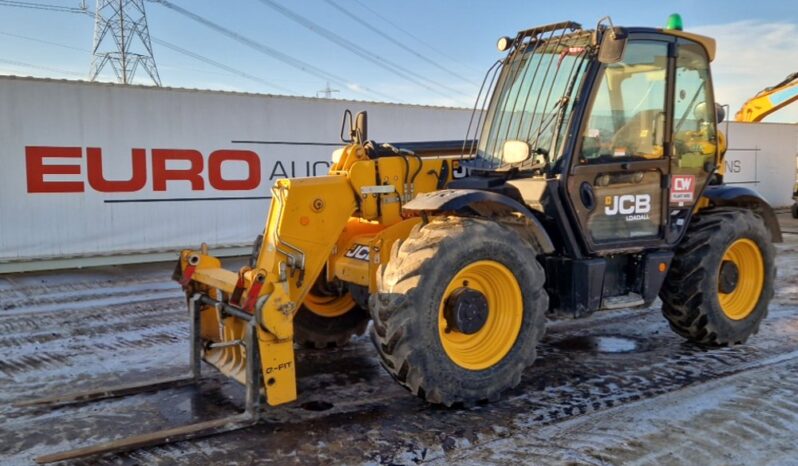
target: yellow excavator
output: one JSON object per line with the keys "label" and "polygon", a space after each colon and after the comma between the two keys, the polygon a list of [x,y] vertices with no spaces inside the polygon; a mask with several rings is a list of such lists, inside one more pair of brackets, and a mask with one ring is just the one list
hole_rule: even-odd
{"label": "yellow excavator", "polygon": [[547,319],[584,317],[621,308],[646,307],[661,297],[663,315],[677,335],[707,347],[741,344],[757,331],[772,298],[775,272],[773,243],[782,239],[773,209],[752,189],[723,185],[724,146],[709,70],[715,51],[715,40],[683,31],[677,15],[666,28],[616,27],[605,17],[592,30],[570,21],[530,28],[499,40],[498,48],[503,54],[486,73],[464,141],[379,144],[368,137],[367,114],[345,114],[342,132],[345,146],[334,152],[328,176],[279,180],[273,185],[270,209],[262,236],[256,243],[250,263],[236,271],[228,270],[204,247],[182,251],[173,276],[185,290],[191,325],[191,374],[185,377],[35,401],[31,403],[68,403],[130,394],[200,380],[203,361],[247,387],[242,414],[36,458],[48,462],[125,450],[235,430],[258,422],[262,399],[272,407],[297,400],[296,344],[324,347],[343,344],[368,328],[381,364],[398,383],[430,403],[461,407],[499,399],[535,360]]}

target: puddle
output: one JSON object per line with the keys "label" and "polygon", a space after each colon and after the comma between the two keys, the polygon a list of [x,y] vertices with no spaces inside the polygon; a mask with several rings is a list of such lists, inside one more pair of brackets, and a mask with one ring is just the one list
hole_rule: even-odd
{"label": "puddle", "polygon": [[603,353],[627,353],[639,351],[641,349],[639,343],[634,339],[616,336],[581,336],[577,337],[572,337],[554,342],[551,344],[561,350],[570,351],[585,351]]}
{"label": "puddle", "polygon": [[331,403],[323,401],[309,401],[301,405],[302,408],[309,411],[325,411],[331,409],[334,405]]}

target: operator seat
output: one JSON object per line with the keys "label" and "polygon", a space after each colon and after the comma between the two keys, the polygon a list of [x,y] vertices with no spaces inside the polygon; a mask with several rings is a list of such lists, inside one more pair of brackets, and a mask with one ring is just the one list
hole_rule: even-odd
{"label": "operator seat", "polygon": [[658,133],[660,134],[665,129],[658,126],[658,121],[665,121],[657,117],[663,112],[657,109],[647,109],[639,112],[626,122],[614,135],[612,139],[613,156],[621,149],[625,149],[625,155],[634,156],[640,156],[646,158],[660,158],[662,153],[661,145],[655,144],[655,138]]}

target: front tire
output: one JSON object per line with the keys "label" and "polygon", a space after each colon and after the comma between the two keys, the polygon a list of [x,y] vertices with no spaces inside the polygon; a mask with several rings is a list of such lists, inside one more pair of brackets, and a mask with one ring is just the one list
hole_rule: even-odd
{"label": "front tire", "polygon": [[700,213],[694,218],[677,250],[660,296],[663,302],[662,311],[674,331],[687,339],[700,344],[712,346],[723,346],[742,343],[758,331],[761,322],[767,314],[768,305],[773,295],[776,272],[773,247],[770,234],[761,219],[746,209],[723,208]]}
{"label": "front tire", "polygon": [[[338,284],[329,284],[320,276],[314,284],[293,319],[295,343],[305,347],[318,349],[340,347],[346,345],[354,335],[360,335],[364,334],[370,318],[367,310],[358,304],[351,292]],[[258,235],[253,245],[252,251],[248,262],[250,267],[255,267],[263,241],[263,235]]]}
{"label": "front tire", "polygon": [[370,317],[367,310],[360,306],[347,286],[335,286],[325,282],[320,277],[305,297],[303,304],[294,317],[294,342],[309,348],[321,349],[326,348],[341,347],[347,344],[354,335],[361,335],[365,332]]}
{"label": "front tire", "polygon": [[[497,400],[503,391],[519,384],[524,369],[533,363],[536,357],[536,346],[544,332],[548,296],[544,290],[545,274],[537,258],[538,250],[513,232],[496,221],[457,217],[433,218],[427,225],[416,226],[404,242],[394,244],[389,262],[378,272],[377,292],[372,296],[370,305],[373,321],[372,338],[386,370],[401,384],[421,398],[448,406],[458,403],[469,405],[485,400]],[[464,320],[455,318],[452,309],[463,302]]]}

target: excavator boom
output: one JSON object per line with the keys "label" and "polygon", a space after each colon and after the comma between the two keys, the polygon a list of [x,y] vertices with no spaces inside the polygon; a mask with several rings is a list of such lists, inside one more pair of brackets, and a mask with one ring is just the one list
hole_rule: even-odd
{"label": "excavator boom", "polygon": [[766,117],[798,100],[798,71],[789,75],[781,82],[773,86],[764,89],[744,103],[740,110],[735,114],[735,120],[739,122],[760,122]]}

